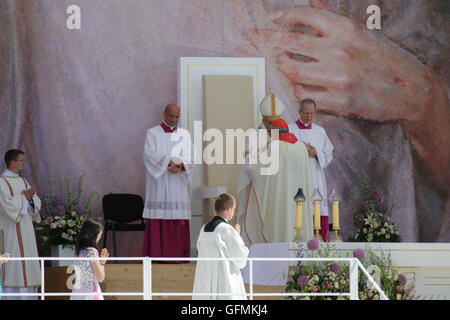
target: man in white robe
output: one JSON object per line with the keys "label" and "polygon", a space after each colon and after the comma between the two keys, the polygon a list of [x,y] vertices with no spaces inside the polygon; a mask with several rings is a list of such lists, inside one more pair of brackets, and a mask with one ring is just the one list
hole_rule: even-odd
{"label": "man in white robe", "polygon": [[144,161],[146,169],[146,192],[143,216],[146,221],[146,227],[143,251],[143,256],[158,257],[190,257],[190,237],[189,224],[191,216],[190,199],[187,186],[191,183],[193,166],[191,146],[192,147],[191,139],[188,131],[177,127],[181,109],[175,104],[168,104],[164,111],[164,122],[157,126],[150,128],[147,132],[144,150]]}
{"label": "man in white robe", "polygon": [[[241,273],[241,269],[245,267],[247,258],[249,251],[240,236],[240,227],[238,224],[233,227],[227,222],[233,218],[236,206],[236,200],[229,194],[220,194],[215,201],[215,206],[216,216],[207,224],[202,226],[197,242],[198,254],[198,258],[237,258],[223,261],[213,261],[203,260],[197,261],[194,281],[193,294],[193,299],[204,300],[216,299],[223,300],[247,300],[244,283]],[[197,295],[199,294],[209,294],[207,295]],[[219,295],[213,293],[225,294]]]}
{"label": "man in white robe", "polygon": [[[5,155],[5,160],[7,168],[0,177],[0,227],[3,231],[4,250],[9,253],[11,257],[38,257],[38,253],[34,228],[33,221],[40,223],[40,212],[41,202],[36,193],[36,189],[29,184],[26,179],[20,176],[19,173],[23,168],[25,159],[24,153],[20,150],[13,149],[8,151]],[[40,264],[39,261],[11,261],[4,265],[3,293],[36,293],[38,288],[41,284]],[[3,296],[3,299],[38,299],[35,297]]]}
{"label": "man in white robe", "polygon": [[322,200],[320,205],[321,225],[320,233],[324,242],[329,240],[329,214],[329,208],[327,194],[327,187],[324,170],[333,159],[333,146],[328,137],[324,129],[320,126],[312,122],[316,111],[316,105],[313,99],[305,99],[300,102],[299,111],[300,117],[297,121],[289,125],[289,131],[295,134],[298,139],[306,144],[308,149],[310,168],[310,177],[313,190],[317,188],[322,196]]}
{"label": "man in white robe", "polygon": [[[258,154],[263,153],[276,152],[279,156],[279,164],[278,171],[274,174],[269,175],[261,174],[263,166],[259,160],[256,164],[248,163],[250,157],[246,156],[246,163],[243,167],[238,188],[239,211],[237,220],[243,227],[243,237],[246,244],[258,243],[285,242],[293,241],[296,236],[295,224],[296,220],[296,205],[294,198],[299,188],[303,189],[304,194],[308,200],[312,193],[309,175],[309,164],[306,146],[297,140],[293,134],[286,132],[279,135],[279,139],[271,141],[267,148],[258,149]],[[269,132],[272,127],[272,123],[279,123],[283,130],[287,131],[287,123],[280,118],[283,110],[283,104],[273,94],[269,94],[261,103],[260,109],[263,116],[263,123]],[[302,239],[307,240],[313,237],[313,214],[311,201],[305,201],[303,205],[301,234]]]}

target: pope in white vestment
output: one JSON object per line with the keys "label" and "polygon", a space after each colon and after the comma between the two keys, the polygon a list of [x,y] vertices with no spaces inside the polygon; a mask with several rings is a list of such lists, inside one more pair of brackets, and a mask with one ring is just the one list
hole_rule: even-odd
{"label": "pope in white vestment", "polygon": [[[237,258],[233,259],[220,261],[211,261],[205,260],[197,261],[193,291],[193,300],[208,300],[212,299],[239,300],[247,300],[244,283],[241,273],[241,269],[245,267],[249,251],[235,227],[227,223],[234,213],[234,207],[228,219],[217,215],[207,224],[202,226],[197,242],[198,254],[198,258]],[[220,293],[225,295],[214,295],[214,293]],[[200,292],[208,295],[198,295]]]}
{"label": "pope in white vestment", "polygon": [[320,233],[324,241],[328,240],[329,220],[328,192],[324,169],[329,165],[333,158],[333,146],[324,129],[320,126],[312,122],[315,111],[315,106],[313,100],[305,99],[301,104],[302,106],[299,111],[300,117],[296,122],[289,124],[289,132],[293,133],[301,141],[311,145],[314,149],[315,156],[309,156],[310,177],[313,191],[316,187],[322,196],[322,199],[320,207],[321,223],[321,228]]}
{"label": "pope in white vestment", "polygon": [[146,192],[143,216],[146,221],[146,229],[143,252],[143,256],[158,257],[190,257],[190,242],[189,221],[191,217],[190,200],[187,186],[191,183],[193,166],[191,144],[189,132],[176,126],[178,118],[170,124],[170,116],[175,110],[179,117],[179,106],[175,106],[165,110],[165,121],[161,124],[152,128],[148,129],[144,149],[144,161],[146,169]]}
{"label": "pope in white vestment", "polygon": [[[289,133],[279,134],[279,140],[272,140],[268,148],[259,152],[268,152],[271,147],[273,152],[279,152],[279,171],[272,175],[261,175],[261,163],[245,164],[241,174],[238,189],[239,210],[238,215],[238,222],[242,227],[242,234],[246,244],[256,243],[287,242],[293,241],[296,235],[295,227],[296,213],[296,205],[294,198],[299,188],[303,189],[304,194],[308,200],[312,193],[309,172],[309,164],[306,146]],[[261,110],[265,125],[268,119],[272,123],[276,123],[286,128],[287,124],[284,120],[280,119],[283,108],[281,103],[273,94],[269,94],[261,103]],[[310,201],[305,201],[303,207],[301,237],[306,240],[313,238],[313,216],[312,205]],[[267,102],[269,106],[267,111]]]}
{"label": "pope in white vestment", "polygon": [[[30,184],[22,177],[17,173],[6,169],[0,177],[0,227],[3,231],[4,250],[9,253],[11,258],[16,257],[38,257],[38,253],[34,228],[33,221],[40,223],[40,213],[41,201],[37,194],[33,194],[32,201],[27,200],[22,192],[31,188]],[[3,266],[4,270],[4,279],[2,279],[3,289],[3,293],[34,293],[41,284],[41,272],[39,261],[10,261]],[[22,299],[30,299],[30,297],[22,297]],[[3,299],[12,298],[4,296]],[[13,299],[20,299],[17,296]]]}

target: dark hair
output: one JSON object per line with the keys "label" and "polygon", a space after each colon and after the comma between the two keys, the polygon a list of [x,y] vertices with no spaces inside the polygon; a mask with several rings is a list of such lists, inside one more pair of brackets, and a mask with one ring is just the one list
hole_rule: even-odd
{"label": "dark hair", "polygon": [[216,213],[219,213],[231,208],[236,204],[236,202],[235,197],[230,194],[226,193],[219,195],[216,199],[214,204]]}
{"label": "dark hair", "polygon": [[300,101],[299,110],[302,111],[304,110],[304,105],[307,104],[313,104],[314,106],[314,111],[316,111],[316,104],[314,100],[309,98],[305,98],[307,99],[304,99]]}
{"label": "dark hair", "polygon": [[102,231],[103,227],[101,224],[93,220],[89,219],[83,223],[77,239],[76,246],[76,256],[78,256],[80,251],[89,247],[92,247],[96,248],[96,241],[98,234]]}
{"label": "dark hair", "polygon": [[5,157],[4,157],[7,167],[8,169],[11,163],[11,162],[17,160],[19,155],[25,153],[21,150],[17,149],[10,149],[12,150],[8,150],[5,154]]}

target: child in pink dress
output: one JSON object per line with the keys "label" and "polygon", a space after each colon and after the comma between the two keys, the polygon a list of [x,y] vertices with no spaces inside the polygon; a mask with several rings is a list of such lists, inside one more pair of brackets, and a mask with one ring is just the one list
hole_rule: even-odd
{"label": "child in pink dress", "polygon": [[[3,264],[7,261],[6,260],[2,260],[2,258],[5,259],[3,258],[8,258],[10,257],[9,253],[4,253],[6,254],[1,254],[0,257],[0,266]],[[0,268],[0,299],[1,301],[2,285],[2,271],[1,266]]]}
{"label": "child in pink dress", "polygon": [[[107,260],[88,261],[80,260],[75,262],[76,281],[72,293],[96,293],[95,295],[77,296],[71,296],[70,300],[104,300],[99,283],[103,282],[105,278],[105,274],[104,265]],[[102,225],[92,220],[87,220],[83,225],[78,236],[76,248],[76,253],[78,257],[94,258],[99,256],[96,246],[102,235]],[[100,254],[100,257],[105,258],[109,256],[107,249],[103,248]]]}

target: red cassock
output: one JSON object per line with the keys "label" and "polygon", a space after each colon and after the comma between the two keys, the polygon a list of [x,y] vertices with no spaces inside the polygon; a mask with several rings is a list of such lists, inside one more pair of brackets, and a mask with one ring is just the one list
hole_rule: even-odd
{"label": "red cassock", "polygon": [[[190,257],[190,232],[189,223],[190,209],[188,199],[171,199],[165,198],[163,192],[161,197],[153,199],[148,197],[152,195],[147,193],[144,214],[146,210],[153,210],[153,212],[160,210],[169,212],[167,213],[184,211],[189,212],[189,214],[178,215],[174,214],[170,217],[156,216],[149,214],[144,216],[146,222],[146,226],[143,249],[143,256],[156,257]],[[169,135],[177,131],[178,127],[170,128],[164,122],[161,125],[148,131],[147,141],[152,135],[159,134],[159,138],[162,145],[152,145],[152,149],[146,152],[146,154],[154,155],[160,151],[163,155],[162,147],[167,147],[164,143],[170,143]],[[157,178],[154,178],[148,175],[147,178],[152,180],[154,184],[160,183],[153,190],[153,196],[164,189],[169,188],[167,184],[161,184],[163,180],[172,185],[178,184],[178,180],[171,181],[176,178],[169,173],[164,173]],[[156,165],[160,166],[162,171],[166,171],[161,167],[165,162],[167,167],[171,167],[170,157],[161,157],[165,161]],[[187,169],[184,165],[181,171],[185,174]],[[146,144],[146,148],[150,144],[151,138]],[[177,261],[171,261],[170,263],[177,263]],[[180,263],[189,261],[178,261]],[[184,183],[182,179],[179,183]],[[190,166],[188,171],[191,172]],[[163,141],[167,138],[167,142]],[[158,129],[161,130],[160,134]]]}

